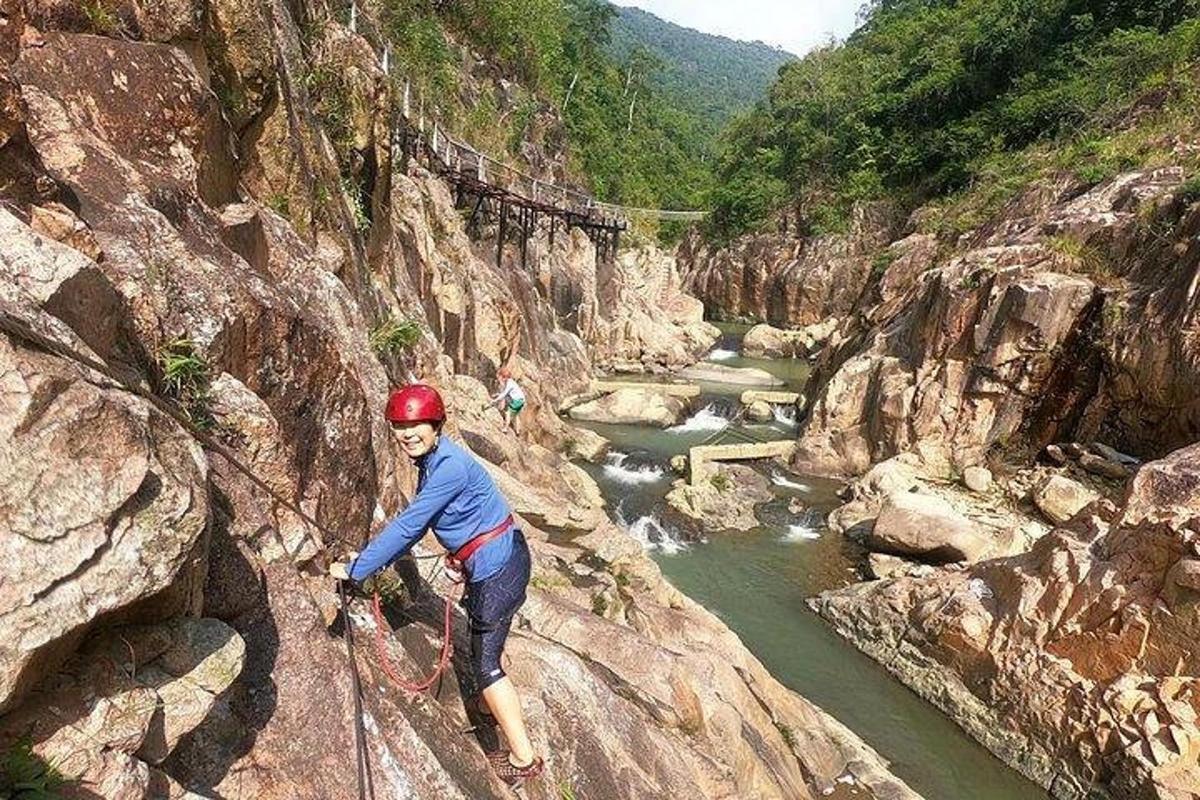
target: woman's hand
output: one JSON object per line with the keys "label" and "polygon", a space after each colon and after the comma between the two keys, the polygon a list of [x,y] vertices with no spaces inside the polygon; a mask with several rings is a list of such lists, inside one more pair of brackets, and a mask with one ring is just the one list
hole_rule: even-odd
{"label": "woman's hand", "polygon": [[347,581],[351,579],[349,572],[350,566],[358,556],[357,552],[351,551],[343,562],[343,560],[334,561],[330,564],[328,569],[329,575],[337,580]]}

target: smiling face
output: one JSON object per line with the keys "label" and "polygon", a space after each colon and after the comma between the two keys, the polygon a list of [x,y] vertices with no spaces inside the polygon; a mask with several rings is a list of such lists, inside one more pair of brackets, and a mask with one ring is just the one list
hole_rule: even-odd
{"label": "smiling face", "polygon": [[430,451],[436,442],[438,435],[438,431],[433,424],[426,422],[410,422],[406,423],[392,423],[391,428],[401,447],[410,458],[417,459]]}

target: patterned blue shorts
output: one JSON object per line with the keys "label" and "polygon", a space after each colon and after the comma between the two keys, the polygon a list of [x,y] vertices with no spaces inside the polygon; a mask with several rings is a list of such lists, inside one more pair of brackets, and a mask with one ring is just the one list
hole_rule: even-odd
{"label": "patterned blue shorts", "polygon": [[512,552],[507,562],[498,572],[481,581],[469,584],[463,603],[467,611],[470,624],[470,660],[476,691],[481,691],[505,676],[500,661],[514,614],[524,602],[531,572],[531,555],[525,539],[520,530],[514,530]]}

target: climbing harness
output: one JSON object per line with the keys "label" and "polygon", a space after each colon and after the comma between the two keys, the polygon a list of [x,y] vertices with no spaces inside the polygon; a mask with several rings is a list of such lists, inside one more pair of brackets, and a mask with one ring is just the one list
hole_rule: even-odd
{"label": "climbing harness", "polygon": [[457,570],[461,570],[463,566],[472,556],[476,552],[489,542],[501,536],[515,525],[511,512],[499,524],[488,530],[474,536],[460,548],[446,557],[448,565]]}
{"label": "climbing harness", "polygon": [[[452,633],[452,607],[461,597],[461,583],[459,588],[452,589],[443,600],[444,605],[443,624],[443,640],[438,660],[431,674],[422,680],[414,682],[401,678],[391,663],[387,650],[384,632],[387,627],[387,622],[382,609],[381,598],[379,592],[373,592],[372,607],[375,624],[375,644],[381,667],[394,684],[408,693],[421,693],[434,685],[449,663],[453,652]],[[500,524],[473,537],[455,552],[444,557],[448,567],[459,571],[471,556],[485,545],[504,534],[514,526],[514,518],[509,514]]]}

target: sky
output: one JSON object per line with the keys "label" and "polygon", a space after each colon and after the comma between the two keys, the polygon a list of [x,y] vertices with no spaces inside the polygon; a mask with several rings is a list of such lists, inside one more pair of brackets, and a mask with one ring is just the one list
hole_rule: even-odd
{"label": "sky", "polygon": [[853,30],[856,13],[864,0],[613,0],[618,5],[639,7],[671,22],[705,32],[742,40],[760,40],[799,55],[828,40],[831,34],[842,39]]}

